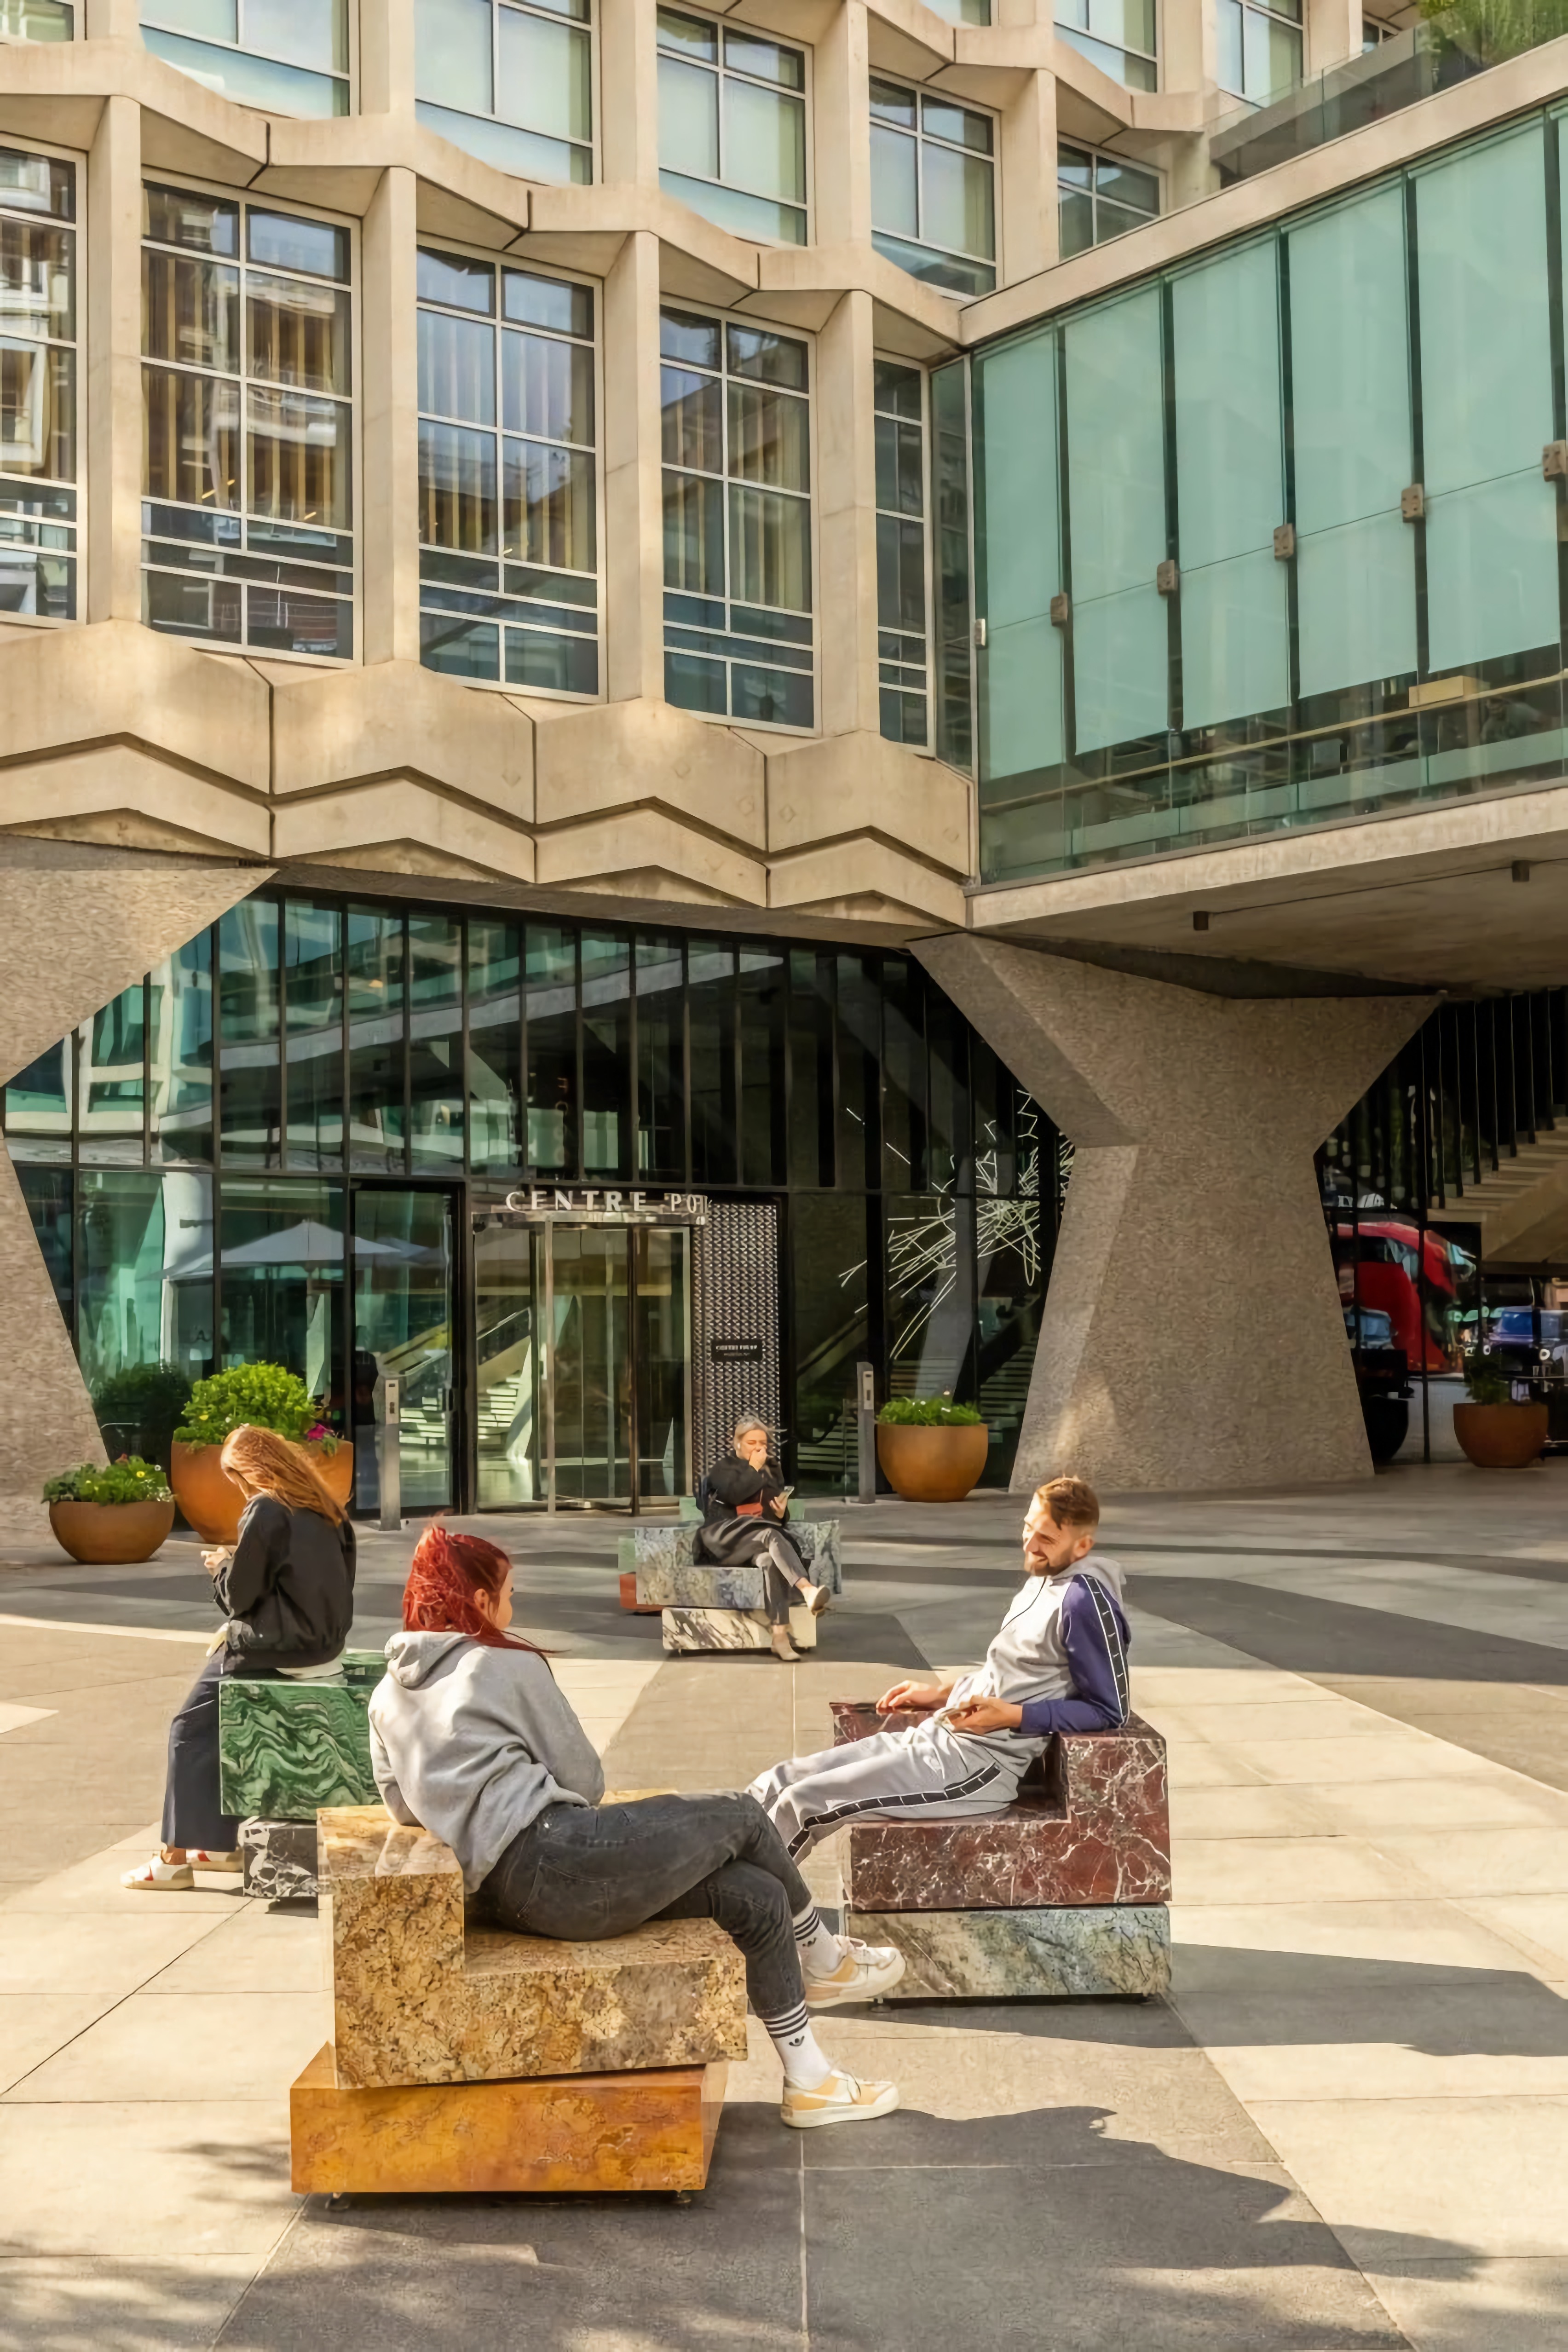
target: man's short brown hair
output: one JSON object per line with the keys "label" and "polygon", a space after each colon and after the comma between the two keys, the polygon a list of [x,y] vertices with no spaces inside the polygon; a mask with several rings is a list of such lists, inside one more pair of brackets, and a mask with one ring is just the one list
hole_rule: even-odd
{"label": "man's short brown hair", "polygon": [[1075,1476],[1067,1475],[1050,1479],[1037,1489],[1036,1500],[1041,1503],[1058,1526],[1093,1529],[1098,1527],[1100,1514],[1098,1497],[1087,1482]]}

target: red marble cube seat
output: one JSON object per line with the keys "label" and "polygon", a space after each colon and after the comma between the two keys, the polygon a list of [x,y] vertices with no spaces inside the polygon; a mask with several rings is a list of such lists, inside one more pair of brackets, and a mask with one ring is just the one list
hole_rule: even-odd
{"label": "red marble cube seat", "polygon": [[[859,1823],[849,1829],[846,1893],[852,1911],[950,1911],[1165,1903],[1170,1895],[1170,1846],[1164,1740],[1135,1715],[1117,1732],[1057,1735],[1026,1777],[1016,1802],[992,1815],[960,1820]],[[837,1745],[920,1719],[905,1713],[879,1717],[868,1702],[833,1701]]]}

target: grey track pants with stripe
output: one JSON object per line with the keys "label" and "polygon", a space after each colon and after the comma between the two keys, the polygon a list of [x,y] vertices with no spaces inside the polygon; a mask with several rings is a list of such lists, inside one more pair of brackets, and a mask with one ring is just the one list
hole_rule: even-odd
{"label": "grey track pants with stripe", "polygon": [[962,1818],[995,1812],[1009,1804],[1040,1742],[1012,1742],[1016,1752],[991,1750],[988,1741],[958,1738],[939,1725],[924,1724],[902,1731],[880,1733],[852,1743],[778,1764],[752,1782],[749,1793],[757,1799],[777,1828],[791,1856],[799,1859],[816,1842],[857,1821]]}

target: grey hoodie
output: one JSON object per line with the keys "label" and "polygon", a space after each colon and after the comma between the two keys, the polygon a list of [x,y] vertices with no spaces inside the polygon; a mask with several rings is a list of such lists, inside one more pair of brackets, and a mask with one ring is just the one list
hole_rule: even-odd
{"label": "grey hoodie", "polygon": [[552,1804],[597,1805],[605,1789],[601,1761],[543,1658],[528,1651],[483,1646],[457,1633],[398,1632],[386,1643],[387,1672],[370,1702],[370,1742],[374,1776],[388,1811],[403,1824],[425,1827],[457,1853],[468,1894],[475,1892],[510,1841]]}

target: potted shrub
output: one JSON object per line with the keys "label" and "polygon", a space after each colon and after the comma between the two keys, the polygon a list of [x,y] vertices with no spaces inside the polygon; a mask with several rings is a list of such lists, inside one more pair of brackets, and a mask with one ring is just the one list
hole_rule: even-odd
{"label": "potted shrub", "polygon": [[86,1564],[129,1564],[147,1560],[160,1549],[174,1526],[174,1499],[162,1468],[137,1456],[124,1455],[106,1465],[85,1464],[47,1482],[42,1491],[55,1537],[70,1558]]}
{"label": "potted shrub", "polygon": [[160,1362],[128,1366],[102,1380],[92,1391],[92,1404],[107,1452],[112,1459],[124,1452],[168,1467],[173,1433],[187,1416],[192,1382],[177,1365]]}
{"label": "potted shrub", "polygon": [[220,1466],[220,1449],[230,1431],[246,1424],[271,1430],[302,1446],[340,1504],[347,1505],[353,1480],[353,1454],[320,1419],[318,1404],[300,1377],[275,1364],[249,1364],[221,1372],[195,1383],[184,1421],[174,1433],[170,1479],[181,1509],[190,1525],[211,1543],[233,1543],[237,1538],[245,1498]]}
{"label": "potted shrub", "polygon": [[879,1463],[892,1487],[904,1500],[954,1501],[963,1498],[976,1484],[986,1464],[991,1435],[978,1411],[943,1397],[889,1400],[878,1415],[877,1445]]}
{"label": "potted shrub", "polygon": [[1545,1402],[1514,1402],[1510,1377],[1481,1349],[1472,1349],[1465,1355],[1463,1368],[1468,1401],[1453,1408],[1454,1433],[1467,1458],[1477,1467],[1499,1468],[1526,1466],[1540,1457],[1548,1436],[1548,1407]]}

